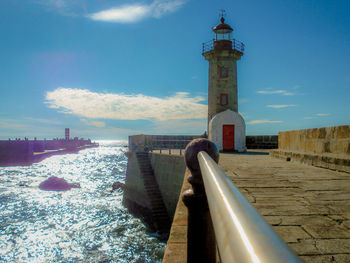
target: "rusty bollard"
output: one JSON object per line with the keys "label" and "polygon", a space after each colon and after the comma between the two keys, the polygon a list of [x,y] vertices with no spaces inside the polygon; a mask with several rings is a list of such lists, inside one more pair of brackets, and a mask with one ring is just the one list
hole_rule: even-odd
{"label": "rusty bollard", "polygon": [[206,195],[197,156],[200,151],[206,151],[212,159],[218,162],[219,158],[219,153],[215,144],[207,139],[199,138],[190,142],[185,149],[185,161],[190,173],[187,178],[188,182],[191,184],[191,188],[187,190],[183,193],[182,199],[188,210],[188,217],[187,262],[190,263],[198,262],[205,263],[216,263],[216,245],[214,232],[211,219]]}

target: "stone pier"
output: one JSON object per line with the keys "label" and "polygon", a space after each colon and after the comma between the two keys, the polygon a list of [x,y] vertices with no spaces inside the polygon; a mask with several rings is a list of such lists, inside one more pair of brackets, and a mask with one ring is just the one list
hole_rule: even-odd
{"label": "stone pier", "polygon": [[[251,203],[287,244],[304,262],[321,262],[328,263],[333,262],[341,263],[350,262],[350,174],[312,166],[295,162],[291,162],[271,157],[267,151],[257,151],[249,151],[248,154],[220,154],[219,165]],[[179,200],[163,262],[186,262],[187,220],[187,210],[183,203]],[[183,190],[188,188],[187,182],[184,182]]]}

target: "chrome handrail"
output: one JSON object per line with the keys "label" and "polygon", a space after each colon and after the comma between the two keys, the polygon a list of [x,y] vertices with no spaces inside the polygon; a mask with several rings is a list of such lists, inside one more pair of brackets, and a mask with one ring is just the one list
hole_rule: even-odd
{"label": "chrome handrail", "polygon": [[233,262],[275,263],[286,262],[301,262],[298,258],[272,229],[232,182],[218,166],[212,158],[205,152],[201,151],[197,155],[201,171],[214,229],[217,245],[222,263]]}

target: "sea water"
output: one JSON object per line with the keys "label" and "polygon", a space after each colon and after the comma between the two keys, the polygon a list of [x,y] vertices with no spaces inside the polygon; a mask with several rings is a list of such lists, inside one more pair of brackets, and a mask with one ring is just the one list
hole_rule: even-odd
{"label": "sea water", "polygon": [[[127,159],[125,155],[126,149],[126,142],[116,141],[100,141],[100,147],[83,150],[76,154],[56,155],[30,166],[0,167],[0,262],[161,262],[165,244],[159,241],[155,235],[149,232],[143,223],[139,219],[132,216],[122,204],[123,194],[121,189],[112,192],[112,184],[117,181],[125,182]],[[79,182],[82,188],[73,188],[69,191],[62,192],[52,191],[43,191],[38,188],[39,184],[50,176],[62,177],[70,183]]]}

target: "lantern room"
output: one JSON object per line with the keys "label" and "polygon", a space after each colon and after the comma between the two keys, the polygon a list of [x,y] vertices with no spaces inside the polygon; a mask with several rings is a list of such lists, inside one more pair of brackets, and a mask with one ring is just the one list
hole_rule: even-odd
{"label": "lantern room", "polygon": [[214,36],[214,41],[227,40],[231,41],[232,37],[231,34],[233,30],[229,25],[224,23],[225,21],[224,17],[221,17],[221,23],[216,26],[213,28]]}

